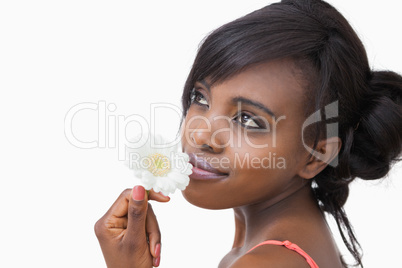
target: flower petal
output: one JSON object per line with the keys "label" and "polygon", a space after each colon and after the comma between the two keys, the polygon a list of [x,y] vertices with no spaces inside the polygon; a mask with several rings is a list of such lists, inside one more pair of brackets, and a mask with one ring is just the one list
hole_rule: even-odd
{"label": "flower petal", "polygon": [[[192,172],[192,166],[189,162],[189,156],[178,149],[182,147],[177,144],[173,144],[172,146],[162,146],[169,144],[159,135],[155,135],[148,133],[131,140],[131,145],[136,143],[142,145],[137,148],[126,146],[126,159],[125,164],[134,171],[135,177],[139,178],[143,186],[148,190],[152,188],[157,192],[161,192],[166,195],[174,193],[177,188],[183,190],[189,183],[189,176]],[[145,161],[150,155],[154,155],[156,154],[161,154],[169,160],[170,167],[167,171],[166,177],[159,173],[152,173],[149,171]],[[147,139],[145,143],[139,143],[140,141],[144,141],[144,137]]]}

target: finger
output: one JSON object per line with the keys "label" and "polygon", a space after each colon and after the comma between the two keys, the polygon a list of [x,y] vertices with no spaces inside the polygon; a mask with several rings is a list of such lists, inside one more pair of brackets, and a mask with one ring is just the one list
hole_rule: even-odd
{"label": "finger", "polygon": [[128,208],[127,221],[128,219],[127,226],[127,231],[125,237],[128,241],[134,242],[138,242],[140,244],[146,243],[146,221],[148,205],[148,200],[146,192],[143,186],[135,186],[132,191],[130,198],[129,196]]}
{"label": "finger", "polygon": [[160,202],[166,202],[170,201],[170,197],[166,196],[159,192],[155,192],[152,188],[149,192],[148,197],[149,200],[154,200]]}
{"label": "finger", "polygon": [[126,217],[126,216],[128,212],[129,200],[131,195],[132,189],[125,189],[120,195],[110,208],[106,213],[105,215],[119,217]]}
{"label": "finger", "polygon": [[[126,217],[128,213],[129,201],[131,197],[133,189],[125,189],[120,195],[110,208],[105,214],[117,217]],[[166,196],[161,193],[157,193],[152,188],[149,192],[149,200],[154,200],[160,202],[166,202],[170,201],[170,197]]]}
{"label": "finger", "polygon": [[[127,221],[128,201],[129,201],[127,197],[130,196],[131,189],[125,189],[120,195],[117,199],[105,214],[96,222],[95,227],[95,233],[97,238],[101,240],[105,238],[105,235],[110,236],[110,231],[116,228],[120,230],[125,229],[127,225]],[[118,235],[119,232],[115,233],[112,233]]]}
{"label": "finger", "polygon": [[156,217],[150,204],[148,204],[147,218],[146,223],[146,228],[148,236],[150,246],[150,250],[153,257],[155,258],[159,257],[160,253],[161,237],[161,235],[158,223]]}

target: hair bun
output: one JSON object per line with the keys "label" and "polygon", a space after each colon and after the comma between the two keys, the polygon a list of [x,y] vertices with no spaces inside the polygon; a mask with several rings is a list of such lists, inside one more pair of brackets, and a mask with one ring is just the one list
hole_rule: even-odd
{"label": "hair bun", "polygon": [[375,71],[371,73],[371,77],[370,86],[373,91],[381,95],[389,98],[398,105],[401,106],[402,92],[402,76],[394,72],[388,71]]}
{"label": "hair bun", "polygon": [[370,83],[370,96],[366,98],[362,111],[361,120],[357,129],[354,134],[353,144],[349,161],[350,173],[353,176],[368,180],[378,179],[383,177],[389,172],[391,165],[397,161],[402,149],[402,108],[401,104],[402,86],[402,77],[396,73],[388,71],[380,71],[378,72],[372,72],[372,77]]}

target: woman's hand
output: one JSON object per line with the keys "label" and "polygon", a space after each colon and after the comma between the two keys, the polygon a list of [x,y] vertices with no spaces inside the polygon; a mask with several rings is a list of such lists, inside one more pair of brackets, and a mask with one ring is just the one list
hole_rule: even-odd
{"label": "woman's hand", "polygon": [[98,239],[108,268],[149,268],[153,266],[158,267],[160,262],[161,242],[161,235],[156,217],[148,200],[155,200],[161,202],[168,202],[170,198],[151,190],[148,197],[143,186],[136,186],[132,189],[125,189],[121,194],[105,215],[96,222],[95,227],[95,232]]}

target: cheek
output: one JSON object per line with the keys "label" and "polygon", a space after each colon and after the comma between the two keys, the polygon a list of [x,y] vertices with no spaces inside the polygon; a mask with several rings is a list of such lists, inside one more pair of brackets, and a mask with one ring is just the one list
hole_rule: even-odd
{"label": "cheek", "polygon": [[[253,191],[257,191],[263,194],[264,191],[271,192],[272,189],[281,189],[285,188],[290,184],[292,179],[297,173],[298,164],[300,163],[302,147],[298,133],[287,130],[283,133],[278,132],[274,144],[273,140],[273,136],[269,135],[265,140],[266,148],[256,148],[256,146],[242,146],[231,152],[233,156],[232,160],[234,171],[236,175],[233,179],[240,188],[249,188]],[[257,144],[263,144],[263,141]]]}
{"label": "cheek", "polygon": [[256,173],[260,174],[265,172],[270,173],[276,170],[285,170],[289,169],[289,163],[292,163],[291,159],[295,154],[297,146],[297,136],[295,133],[288,130],[282,131],[272,131],[259,135],[242,135],[241,139],[242,141],[242,145],[232,149],[233,160],[237,167],[246,172]]}
{"label": "cheek", "polygon": [[287,169],[286,161],[286,157],[283,157],[280,151],[276,150],[278,148],[273,148],[271,149],[260,150],[252,149],[247,149],[240,151],[236,152],[233,161],[234,168],[238,173],[242,172],[253,173],[265,173],[273,171],[277,169]]}
{"label": "cheek", "polygon": [[238,184],[239,188],[250,188],[251,192],[260,191],[269,188],[276,188],[278,183],[285,184],[290,171],[285,157],[282,156],[280,151],[276,150],[279,148],[273,148],[257,149],[249,147],[236,152],[233,160],[234,174],[236,175],[233,179],[234,184]]}
{"label": "cheek", "polygon": [[289,124],[290,122],[277,131],[277,140],[275,148],[271,148],[276,151],[277,157],[281,157],[285,159],[287,168],[291,172],[297,173],[296,169],[302,161],[307,152],[303,144],[303,140],[301,130],[301,124],[297,123]]}

